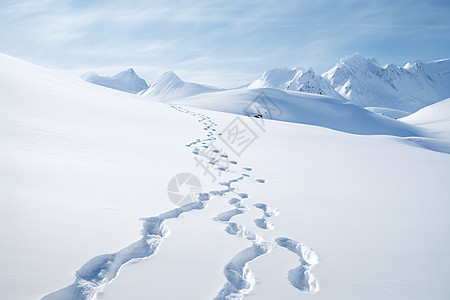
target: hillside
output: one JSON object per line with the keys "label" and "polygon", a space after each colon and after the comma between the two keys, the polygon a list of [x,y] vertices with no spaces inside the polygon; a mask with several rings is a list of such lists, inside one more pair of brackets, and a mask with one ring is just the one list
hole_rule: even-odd
{"label": "hillside", "polygon": [[[450,267],[448,230],[450,155],[412,141],[449,141],[428,129],[447,131],[449,113],[448,100],[426,108],[400,121],[378,115],[352,104],[346,104],[326,96],[264,88],[207,93],[164,103],[98,86],[50,71],[0,54],[0,196],[2,200],[0,240],[2,270],[0,289],[4,299],[162,299],[377,299],[447,299],[450,294],[447,272]],[[263,106],[254,100],[262,91],[282,110],[279,118],[276,110],[262,111]],[[182,205],[170,195],[191,194],[193,201]],[[264,119],[244,116],[242,110],[248,107],[264,115]]]}

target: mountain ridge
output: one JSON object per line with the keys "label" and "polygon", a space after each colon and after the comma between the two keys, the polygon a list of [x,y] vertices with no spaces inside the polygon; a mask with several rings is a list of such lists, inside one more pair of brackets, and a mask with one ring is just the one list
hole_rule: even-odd
{"label": "mountain ridge", "polygon": [[81,78],[86,81],[95,84],[118,90],[126,92],[135,94],[149,87],[148,86],[144,79],[140,78],[136,73],[132,67],[128,69],[118,73],[111,77],[107,76],[99,76],[95,71],[88,72],[82,75]]}
{"label": "mountain ridge", "polygon": [[418,61],[408,63],[403,67],[399,67],[393,64],[389,64],[381,66],[375,58],[364,58],[360,53],[356,53],[343,58],[332,68],[328,71],[321,74],[337,92],[349,101],[363,107],[381,107],[404,110],[411,113],[418,110],[423,107],[437,102],[450,96],[450,89],[444,86],[450,84],[450,64],[445,64],[447,59],[441,60],[443,67],[439,68],[439,72],[433,72],[436,68],[436,61],[429,62],[425,63]]}
{"label": "mountain ridge", "polygon": [[188,97],[204,93],[221,91],[222,89],[210,86],[184,81],[177,76],[173,71],[168,71],[160,75],[156,82],[151,85],[146,89],[137,94],[141,96],[155,99],[161,101],[173,99],[177,98]]}
{"label": "mountain ridge", "polygon": [[450,59],[441,59],[428,62],[416,61],[406,63],[404,67],[400,67],[393,64],[380,65],[376,58],[365,58],[359,52],[342,58],[329,70],[319,75],[310,68],[306,69],[298,68],[276,68],[265,71],[261,76],[248,85],[248,88],[273,88],[281,90],[303,92],[326,95],[342,101],[347,101],[362,107],[380,107],[405,111],[411,113],[429,105],[450,97]]}

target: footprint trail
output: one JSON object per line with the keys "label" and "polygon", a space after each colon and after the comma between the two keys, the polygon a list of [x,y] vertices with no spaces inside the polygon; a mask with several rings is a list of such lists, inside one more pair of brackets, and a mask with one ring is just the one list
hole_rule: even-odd
{"label": "footprint trail", "polygon": [[[228,155],[215,147],[213,143],[222,134],[217,131],[217,123],[213,122],[210,117],[169,103],[170,107],[180,112],[189,114],[197,118],[206,134],[206,138],[198,138],[185,145],[192,153],[195,158],[204,158],[208,166],[220,173],[236,174],[235,178],[219,182],[220,188],[199,194],[197,201],[179,207],[155,216],[142,218],[141,238],[115,253],[99,255],[89,260],[75,272],[75,280],[71,285],[50,293],[41,299],[48,300],[65,299],[88,300],[96,298],[97,293],[118,276],[120,269],[129,262],[148,258],[155,254],[161,247],[165,238],[169,236],[170,230],[166,224],[166,220],[177,219],[183,214],[193,211],[206,209],[209,201],[214,197],[218,200],[226,200],[232,208],[218,214],[213,220],[225,224],[224,233],[249,241],[250,245],[233,256],[229,263],[224,266],[223,273],[226,280],[214,299],[218,300],[241,299],[253,290],[257,281],[249,267],[249,263],[255,261],[261,256],[270,253],[274,245],[258,233],[250,231],[244,225],[231,221],[238,215],[246,214],[250,210],[255,208],[262,211],[263,217],[254,220],[258,230],[274,230],[275,226],[268,219],[278,215],[279,211],[264,203],[244,204],[252,197],[237,187],[244,181],[263,185],[267,180],[253,177],[253,167],[239,167],[239,161],[231,160]],[[319,262],[316,253],[305,245],[290,239],[280,237],[275,240],[276,244],[298,255],[301,265],[288,272],[288,279],[293,286],[303,292],[314,293],[319,290],[318,282],[311,273],[311,269]]]}

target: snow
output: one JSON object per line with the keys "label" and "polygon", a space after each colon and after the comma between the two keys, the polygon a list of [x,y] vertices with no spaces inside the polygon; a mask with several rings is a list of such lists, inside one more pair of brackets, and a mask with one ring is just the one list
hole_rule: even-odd
{"label": "snow", "polygon": [[[447,59],[439,62],[422,63],[418,62],[406,64],[404,68],[390,64],[385,66],[380,66],[374,58],[365,58],[358,53],[344,57],[331,69],[321,75],[330,83],[333,88],[349,101],[363,107],[380,107],[396,109],[410,112],[414,112],[423,107],[444,99],[450,96],[450,79]],[[445,69],[447,73],[443,72]]]}
{"label": "snow", "polygon": [[[316,75],[312,69],[292,68],[278,68],[269,70],[265,72],[248,86],[249,89],[264,88],[270,88],[288,91],[296,91],[330,96],[343,102],[349,102],[362,107],[378,107],[411,113],[450,96],[450,59],[445,59],[428,62],[417,62],[408,63],[403,67],[398,67],[392,64],[381,66],[375,58],[364,58],[359,52],[342,58],[333,68],[321,75]],[[386,115],[398,118],[401,114],[385,111]]]}
{"label": "snow", "polygon": [[138,94],[142,96],[162,101],[176,98],[180,98],[205,93],[218,91],[221,89],[217,88],[199,84],[182,81],[173,71],[169,71],[162,74],[154,84],[153,84],[147,89]]}
{"label": "snow", "polygon": [[100,76],[94,72],[88,72],[81,76],[81,78],[88,82],[99,85],[134,94],[148,88],[148,86],[144,79],[140,78],[135,72],[132,68],[131,68],[117,74],[112,77],[104,76]]}
{"label": "snow", "polygon": [[[168,105],[141,97],[99,87],[34,66],[0,54],[0,145],[1,176],[0,196],[3,201],[0,257],[3,268],[0,289],[4,299],[140,299],[219,299],[228,296],[240,299],[449,299],[448,271],[450,267],[448,229],[450,155],[428,149],[427,140],[441,147],[448,141],[450,102],[445,100],[400,120],[383,117],[352,104],[344,103],[325,96],[263,88],[216,92],[170,101]],[[168,198],[166,188],[172,177],[181,172],[193,173],[202,181],[202,191],[197,202],[177,208]],[[258,136],[238,155],[230,149],[227,131],[234,122],[241,122]],[[281,109],[281,114],[267,112],[263,119],[245,117],[244,111],[251,103],[252,112],[264,112],[252,102],[262,91]],[[206,158],[217,177],[215,181],[197,165],[195,159]],[[218,158],[231,160],[224,168]],[[272,226],[261,226],[261,219]]]}
{"label": "snow", "polygon": [[412,71],[422,70],[432,78],[435,83],[435,88],[440,95],[444,95],[446,97],[439,99],[442,100],[450,96],[450,59],[442,59],[438,60],[429,62],[424,62],[418,61],[412,64],[408,64],[407,63],[408,67],[404,67]]}
{"label": "snow", "polygon": [[175,207],[167,198],[166,187],[171,177],[181,170],[195,172],[190,154],[185,152],[182,146],[200,128],[191,118],[172,113],[171,109],[136,96],[96,86],[77,79],[68,78],[2,55],[0,64],[1,102],[0,119],[1,179],[0,198],[4,200],[1,216],[3,226],[0,232],[2,243],[1,258],[4,271],[0,281],[1,296],[10,299],[36,299],[73,283],[75,271],[92,258],[100,254],[114,253],[139,239],[140,217],[148,215],[152,216]]}
{"label": "snow", "polygon": [[[349,103],[343,103],[335,99],[326,96],[297,92],[286,92],[274,89],[262,88],[249,90],[245,89],[225,91],[216,93],[211,93],[180,99],[174,99],[172,103],[242,115],[244,116],[262,114],[264,118],[276,120],[321,126],[350,133],[365,134],[386,134],[400,136],[421,136],[420,129],[379,115]],[[271,109],[264,108],[264,104],[272,105]]]}
{"label": "snow", "polygon": [[[445,186],[449,170],[449,155],[412,147],[383,136],[361,136],[341,133],[314,126],[267,121],[266,131],[239,159],[239,165],[254,166],[252,173],[267,180],[265,184],[251,184],[242,180],[233,186],[247,193],[249,198],[239,200],[249,211],[231,218],[231,224],[222,225],[222,230],[244,239],[253,231],[275,245],[277,237],[285,237],[302,244],[315,251],[320,261],[310,271],[321,287],[314,297],[320,299],[396,299],[404,297],[412,299],[430,298],[445,299],[449,293],[446,282],[446,270],[450,264],[445,255],[448,239],[443,237],[449,224],[446,211],[448,207],[448,190]],[[142,295],[159,299],[183,297],[189,299],[211,299],[222,286],[210,289],[211,278],[205,274],[218,276],[216,263],[212,263],[212,256],[218,256],[223,247],[229,249],[228,258],[233,260],[233,256],[252,244],[241,244],[241,250],[234,248],[232,239],[228,239],[226,245],[217,245],[212,233],[222,223],[191,227],[193,231],[182,230],[196,219],[211,219],[234,206],[226,205],[219,209],[220,199],[212,199],[209,208],[170,225],[173,232],[178,232],[177,237],[171,236],[158,254],[145,262],[127,266],[119,278],[104,289],[101,299],[138,298]],[[251,261],[248,266],[257,283],[254,288],[244,299],[294,299],[308,297],[290,284],[288,271],[301,266],[298,255],[274,245],[271,251]],[[271,230],[259,229],[253,221],[261,216],[261,210],[252,208],[251,203],[268,203],[280,212],[270,219],[275,228]],[[229,121],[230,115],[204,111],[220,124]],[[139,278],[145,278],[146,282],[161,281],[163,285],[140,284]],[[176,283],[183,290],[177,293],[167,285]],[[192,251],[205,254],[199,259]],[[196,250],[186,251],[187,244]],[[196,285],[202,281],[202,289]],[[205,245],[206,240],[214,241]],[[204,269],[209,263],[211,268]]]}
{"label": "snow", "polygon": [[364,107],[368,110],[375,113],[385,116],[395,119],[398,119],[410,115],[410,113],[405,111],[394,109],[379,107]]}
{"label": "snow", "polygon": [[411,63],[412,62],[405,63],[407,64],[403,67],[410,70],[416,68],[418,67],[416,66],[421,66],[428,74],[432,74],[432,75],[440,73],[445,73],[450,71],[450,59],[441,59],[439,60],[432,61],[428,62],[424,62],[418,61]]}
{"label": "snow", "polygon": [[332,88],[330,84],[319,75],[316,74],[312,69],[304,70],[298,68],[296,69],[274,69],[264,72],[261,77],[252,82],[248,87],[249,89],[264,88],[271,88],[283,90],[303,92],[324,95],[326,95],[345,102],[345,99]]}
{"label": "snow", "polygon": [[252,89],[255,88],[273,88],[283,90],[287,88],[288,82],[292,80],[295,75],[302,70],[294,69],[283,68],[277,68],[275,69],[267,70],[257,79],[250,83],[248,87]]}
{"label": "snow", "polygon": [[403,122],[414,125],[419,126],[428,130],[428,134],[434,136],[445,139],[446,140],[450,140],[450,117],[449,113],[450,109],[450,98],[424,108],[413,114],[401,119]]}

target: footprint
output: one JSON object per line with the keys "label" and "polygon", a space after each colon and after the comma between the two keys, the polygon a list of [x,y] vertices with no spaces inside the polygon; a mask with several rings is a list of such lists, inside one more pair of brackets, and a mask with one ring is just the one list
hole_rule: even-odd
{"label": "footprint", "polygon": [[210,194],[213,195],[223,196],[228,193],[235,190],[233,189],[235,188],[227,188],[227,189],[216,191],[211,191]]}
{"label": "footprint", "polygon": [[253,204],[255,207],[261,209],[266,217],[270,217],[279,215],[279,210],[275,208],[270,208],[267,204],[261,203],[257,203]]}
{"label": "footprint", "polygon": [[266,242],[254,242],[251,247],[245,249],[238,253],[224,268],[224,274],[227,280],[227,281],[214,300],[230,300],[234,299],[237,300],[241,299],[252,290],[257,281],[252,274],[248,266],[248,263],[267,253],[271,250],[271,246]]}
{"label": "footprint", "polygon": [[234,222],[229,222],[224,230],[231,235],[239,236],[240,237],[253,241],[257,239],[259,237],[254,233],[252,232],[247,230],[244,225],[240,225]]}
{"label": "footprint", "polygon": [[238,208],[245,208],[245,205],[243,205],[241,200],[236,198],[232,198],[227,202],[230,204]]}
{"label": "footprint", "polygon": [[223,222],[227,222],[233,217],[236,215],[242,214],[246,211],[244,209],[240,208],[237,208],[221,213],[214,218],[217,220]]}
{"label": "footprint", "polygon": [[314,250],[303,244],[288,238],[280,237],[275,239],[275,241],[279,246],[283,247],[296,254],[299,258],[300,262],[300,266],[296,268],[292,269],[288,272],[288,279],[293,286],[303,292],[310,293],[315,293],[319,290],[319,286],[318,282],[315,278],[311,273],[311,269],[318,264],[319,260],[317,255]]}
{"label": "footprint", "polygon": [[266,229],[273,230],[275,228],[273,224],[269,221],[268,220],[266,217],[261,217],[263,218],[255,219],[254,221],[257,226],[262,229]]}
{"label": "footprint", "polygon": [[123,265],[133,260],[140,259],[152,256],[159,247],[162,242],[164,237],[168,235],[169,231],[165,224],[165,220],[170,219],[177,218],[183,213],[191,211],[204,209],[206,205],[205,201],[209,200],[209,193],[201,193],[199,196],[199,201],[188,204],[182,206],[153,217],[143,218],[143,223],[141,231],[142,237],[137,241],[129,245],[116,253],[100,255],[91,259],[82,266],[75,274],[75,281],[73,284],[44,296],[42,299],[48,300],[55,299],[75,299],[86,300],[94,298],[101,289],[116,277]]}

